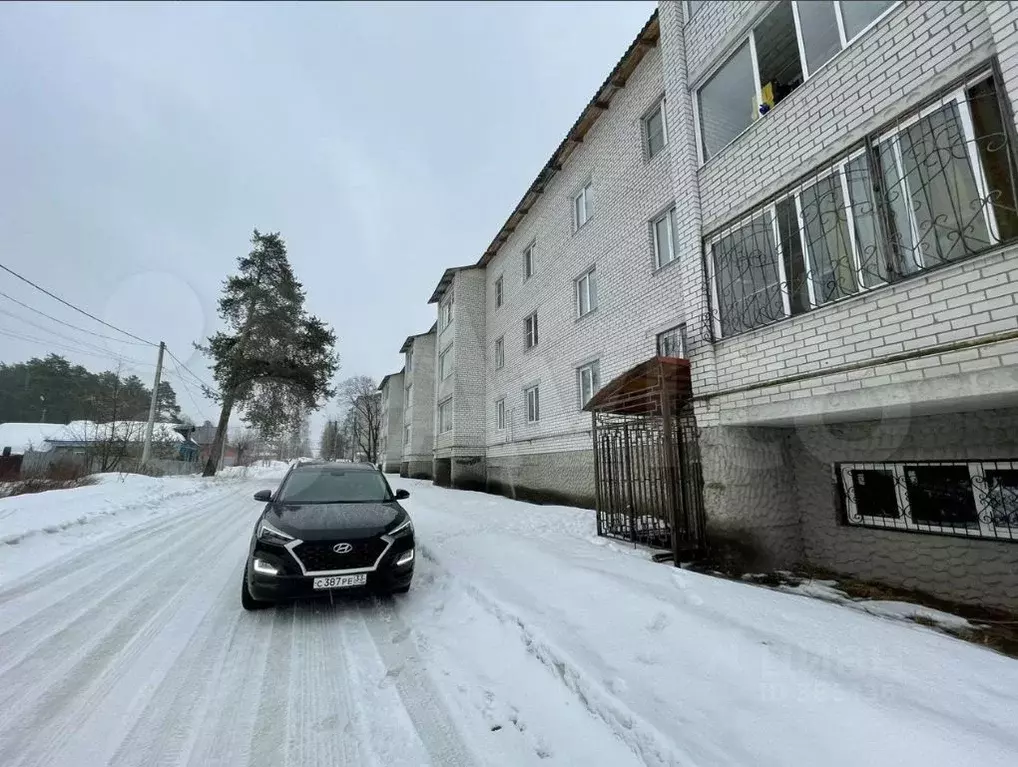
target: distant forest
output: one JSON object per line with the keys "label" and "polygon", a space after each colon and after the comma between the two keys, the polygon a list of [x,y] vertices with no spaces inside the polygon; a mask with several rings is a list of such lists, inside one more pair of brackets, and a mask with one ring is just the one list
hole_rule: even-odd
{"label": "distant forest", "polygon": [[[76,420],[107,422],[115,420],[147,421],[152,391],[135,375],[123,376],[113,371],[94,373],[79,365],[72,365],[62,356],[51,354],[44,359],[33,358],[24,363],[0,364],[0,422],[31,422],[66,423]],[[179,422],[183,420],[174,389],[167,381],[161,381],[159,389],[157,421]]]}

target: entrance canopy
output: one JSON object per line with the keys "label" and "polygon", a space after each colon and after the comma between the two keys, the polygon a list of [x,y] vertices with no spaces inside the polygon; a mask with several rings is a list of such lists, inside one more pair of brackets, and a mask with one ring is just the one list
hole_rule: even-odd
{"label": "entrance canopy", "polygon": [[667,398],[671,411],[688,402],[692,395],[689,360],[683,358],[655,356],[621,374],[602,387],[584,406],[584,410],[597,413],[609,413],[621,415],[648,415],[662,412],[662,400]]}

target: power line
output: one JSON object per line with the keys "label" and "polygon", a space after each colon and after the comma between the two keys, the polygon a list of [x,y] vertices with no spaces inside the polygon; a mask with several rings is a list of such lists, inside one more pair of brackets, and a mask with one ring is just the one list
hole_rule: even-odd
{"label": "power line", "polygon": [[48,333],[56,337],[68,342],[79,345],[83,349],[106,353],[108,350],[93,343],[84,341],[84,340],[67,336],[52,329],[31,321],[19,315],[9,312],[0,307],[0,315],[8,316],[42,332]]}
{"label": "power line", "polygon": [[0,263],[0,268],[13,276],[57,301],[87,317],[111,329],[121,333],[143,343],[153,346],[158,345],[122,329],[103,320],[73,304],[65,300]]}
{"label": "power line", "polygon": [[210,391],[216,391],[216,387],[209,385],[187,367],[187,365],[180,360],[167,347],[166,351],[169,355],[179,367],[188,372],[194,380],[206,389]]}
{"label": "power line", "polygon": [[12,333],[8,330],[0,330],[0,334],[19,341],[30,341],[43,344],[62,351],[80,354],[87,354],[91,357],[98,357],[120,363],[131,363],[135,365],[143,365],[150,368],[156,368],[156,363],[147,363],[110,352],[91,351],[55,342],[47,338],[39,338],[29,335],[23,335],[16,333]]}
{"label": "power line", "polygon": [[173,365],[176,371],[175,375],[179,383],[182,387],[195,408],[198,414],[207,421],[212,421],[203,407],[199,405],[189,386],[180,371],[180,368],[177,364],[174,357]]}
{"label": "power line", "polygon": [[85,329],[51,316],[0,291],[0,296],[50,320],[78,331],[84,333],[100,338],[126,344],[139,345],[150,345],[146,342],[130,341],[98,333]]}

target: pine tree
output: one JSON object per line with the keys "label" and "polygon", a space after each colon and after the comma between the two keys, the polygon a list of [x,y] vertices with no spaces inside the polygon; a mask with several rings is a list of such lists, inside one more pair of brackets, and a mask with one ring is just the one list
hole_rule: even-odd
{"label": "pine tree", "polygon": [[162,422],[181,423],[181,408],[177,402],[176,394],[171,385],[168,381],[162,380],[159,384],[157,395],[157,411],[156,420]]}
{"label": "pine tree", "polygon": [[228,422],[234,407],[246,408],[245,420],[264,436],[282,423],[290,422],[299,408],[314,409],[334,393],[329,385],[339,363],[334,351],[335,335],[323,322],[305,311],[303,288],[294,275],[288,259],[285,244],[278,233],[262,234],[255,229],[249,254],[238,259],[238,273],[227,279],[219,303],[219,314],[229,328],[208,338],[206,347],[197,347],[213,359],[213,371],[222,408],[215,439],[204,472],[205,477],[214,474]]}

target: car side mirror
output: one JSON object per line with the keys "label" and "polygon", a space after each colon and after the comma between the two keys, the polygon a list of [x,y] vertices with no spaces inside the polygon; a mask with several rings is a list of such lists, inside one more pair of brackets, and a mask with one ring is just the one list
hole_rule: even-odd
{"label": "car side mirror", "polygon": [[253,497],[255,501],[262,502],[270,502],[272,499],[272,490],[262,490],[255,493]]}
{"label": "car side mirror", "polygon": [[403,500],[409,498],[411,494],[407,490],[403,489],[397,489],[395,492],[395,500]]}

